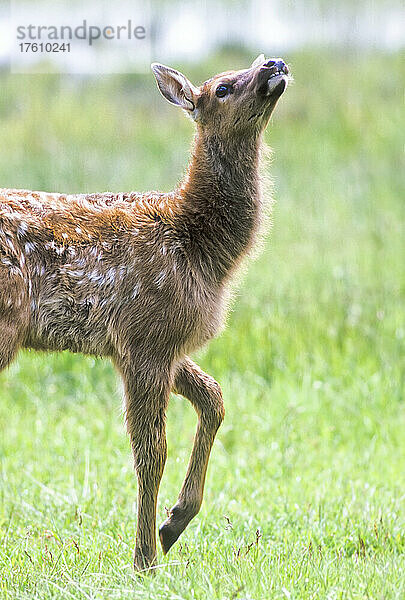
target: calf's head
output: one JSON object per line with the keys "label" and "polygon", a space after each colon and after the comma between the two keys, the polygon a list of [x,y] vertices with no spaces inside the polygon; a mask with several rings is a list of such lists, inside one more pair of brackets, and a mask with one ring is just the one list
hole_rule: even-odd
{"label": "calf's head", "polygon": [[254,136],[260,133],[266,126],[278,100],[285,90],[289,79],[289,69],[283,60],[279,58],[267,59],[261,54],[248,69],[223,72],[204,82],[200,87],[196,87],[179,71],[157,63],[151,65],[160,91],[167,100],[185,110],[205,132],[224,138],[229,136],[248,135]]}

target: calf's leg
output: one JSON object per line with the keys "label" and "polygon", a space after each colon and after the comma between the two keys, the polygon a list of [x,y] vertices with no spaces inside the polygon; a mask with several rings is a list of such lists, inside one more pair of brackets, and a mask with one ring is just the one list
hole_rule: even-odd
{"label": "calf's leg", "polygon": [[182,395],[192,403],[198,415],[198,423],[193,447],[185,479],[177,501],[171,510],[167,519],[160,528],[159,533],[161,544],[165,555],[175,542],[195,515],[199,512],[203,497],[204,482],[210,453],[216,433],[224,417],[224,406],[220,386],[214,379],[205,373],[187,357],[176,369],[174,385],[174,391]]}
{"label": "calf's leg", "polygon": [[0,371],[6,368],[13,360],[16,354],[20,344],[20,334],[18,325],[12,323],[7,319],[3,318],[0,313]]}
{"label": "calf's leg", "polygon": [[0,371],[4,369],[11,363],[20,347],[27,329],[29,318],[25,298],[23,303],[23,294],[19,286],[10,281],[6,273],[0,269]]}
{"label": "calf's leg", "polygon": [[123,368],[122,372],[125,386],[126,414],[126,421],[134,458],[134,462],[138,480],[138,513],[134,565],[135,569],[141,571],[154,566],[156,558],[156,507],[158,491],[165,464],[167,451],[165,429],[165,415],[170,389],[170,384],[167,376],[163,373],[144,373],[134,372],[129,368]]}

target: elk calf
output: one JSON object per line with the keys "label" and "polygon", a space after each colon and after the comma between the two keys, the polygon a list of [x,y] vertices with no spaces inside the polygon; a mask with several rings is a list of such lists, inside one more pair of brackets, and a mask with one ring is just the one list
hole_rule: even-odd
{"label": "elk calf", "polygon": [[151,65],[160,91],[169,102],[182,108],[196,123],[197,131],[186,177],[176,190],[170,193],[112,193],[69,195],[6,189],[0,190],[0,368],[5,369],[20,348],[57,351],[66,350],[111,358],[123,378],[125,389],[126,419],[138,481],[138,516],[134,564],[137,569],[152,567],[156,558],[156,506],[158,490],[166,459],[165,413],[171,389],[190,400],[198,415],[198,425],[188,470],[177,501],[160,530],[160,540],[165,554],[200,509],[209,454],[217,431],[225,415],[220,386],[187,356],[215,335],[222,324],[229,278],[252,244],[262,215],[258,165],[262,134],[277,102],[287,86],[288,68],[281,59],[266,60],[262,54],[247,70],[223,72],[196,88],[182,73],[159,64]]}

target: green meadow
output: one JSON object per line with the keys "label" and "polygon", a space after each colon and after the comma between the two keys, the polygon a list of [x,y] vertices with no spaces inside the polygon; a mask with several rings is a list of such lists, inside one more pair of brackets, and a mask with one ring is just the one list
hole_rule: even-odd
{"label": "green meadow", "polygon": [[[227,414],[212,450],[202,511],[165,558],[159,547],[156,577],[136,576],[131,569],[136,521],[136,481],[123,422],[121,388],[111,365],[106,361],[68,354],[45,355],[25,351],[0,378],[0,597],[7,599],[94,599],[213,600],[401,599],[405,598],[405,194],[403,153],[405,60],[400,54],[325,53],[314,50],[286,56],[295,80],[281,100],[265,136],[274,153],[266,169],[273,179],[275,206],[262,251],[240,278],[225,331],[194,358],[222,384]],[[151,74],[91,78],[0,74],[0,186],[68,192],[172,189],[186,167],[193,126],[177,109],[163,102]],[[168,459],[158,502],[159,523],[175,500],[186,470],[197,419],[187,400],[172,395],[167,417]],[[246,67],[253,57],[229,50],[198,66],[176,65],[197,83],[224,69]]]}

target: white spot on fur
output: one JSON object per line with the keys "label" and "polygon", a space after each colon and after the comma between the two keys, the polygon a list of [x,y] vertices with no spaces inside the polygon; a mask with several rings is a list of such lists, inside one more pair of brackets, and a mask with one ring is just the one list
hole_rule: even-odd
{"label": "white spot on fur", "polygon": [[115,268],[109,268],[106,274],[106,279],[109,284],[110,284],[114,283],[116,270]]}
{"label": "white spot on fur", "polygon": [[157,284],[159,288],[161,286],[166,276],[166,272],[165,271],[161,271],[158,276],[155,280],[156,286]]}
{"label": "white spot on fur", "polygon": [[56,241],[50,241],[52,242],[47,242],[45,243],[45,247],[46,249],[50,249],[55,251],[57,255],[61,255],[64,253],[65,249],[63,246],[59,246],[54,242]]}
{"label": "white spot on fur", "polygon": [[99,261],[102,259],[102,253],[99,249],[99,248],[95,246],[93,247],[92,247],[90,251],[90,255],[91,255]]}
{"label": "white spot on fur", "polygon": [[36,244],[32,242],[26,242],[24,248],[25,252],[28,256],[32,251],[34,251],[36,247]]}
{"label": "white spot on fur", "polygon": [[132,299],[134,299],[139,295],[140,289],[140,285],[139,283],[134,286],[131,296]]}
{"label": "white spot on fur", "polygon": [[45,269],[44,265],[40,265],[38,264],[33,267],[33,274],[36,275],[44,275],[45,273]]}
{"label": "white spot on fur", "polygon": [[7,244],[13,252],[16,252],[16,249],[11,239],[8,238],[6,241]]}
{"label": "white spot on fur", "polygon": [[105,278],[103,274],[101,274],[98,270],[94,269],[94,270],[87,274],[88,279],[93,282],[99,284],[101,284],[105,282]]}
{"label": "white spot on fur", "polygon": [[17,228],[17,235],[21,237],[25,235],[27,232],[28,228],[28,224],[25,222],[21,221]]}

